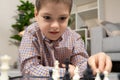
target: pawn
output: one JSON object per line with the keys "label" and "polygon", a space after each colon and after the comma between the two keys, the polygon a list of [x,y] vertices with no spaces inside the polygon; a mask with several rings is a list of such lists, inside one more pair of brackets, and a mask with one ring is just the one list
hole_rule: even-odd
{"label": "pawn", "polygon": [[83,80],[93,80],[94,78],[93,72],[91,68],[87,62],[87,69],[84,71],[83,76]]}
{"label": "pawn", "polygon": [[100,71],[99,70],[95,71],[97,72],[95,79],[96,80],[101,80],[100,75]]}
{"label": "pawn", "polygon": [[106,71],[104,71],[104,76],[105,76],[103,80],[109,80],[108,76],[108,72]]}
{"label": "pawn", "polygon": [[104,78],[104,74],[102,73],[100,73],[100,76],[101,80],[105,79]]}
{"label": "pawn", "polygon": [[53,72],[52,70],[49,70],[49,74],[50,76],[48,80],[53,80],[52,76]]}
{"label": "pawn", "polygon": [[80,80],[79,71],[78,67],[77,65],[74,71],[74,73],[73,80]]}

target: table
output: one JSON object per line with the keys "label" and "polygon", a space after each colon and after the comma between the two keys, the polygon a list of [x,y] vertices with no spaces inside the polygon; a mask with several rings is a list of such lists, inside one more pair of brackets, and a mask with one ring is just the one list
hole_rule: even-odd
{"label": "table", "polygon": [[[23,77],[20,71],[21,70],[12,70],[8,72],[9,77],[10,77],[12,78],[8,80],[48,80],[48,76],[47,78],[41,78],[41,79],[38,77],[35,78],[34,76],[32,77],[33,76],[28,77],[30,76]],[[120,72],[116,73],[113,73],[113,72],[109,74],[109,79],[112,80],[120,80]],[[62,79],[61,78],[61,80],[62,80]],[[81,80],[82,80],[82,79],[81,78]]]}

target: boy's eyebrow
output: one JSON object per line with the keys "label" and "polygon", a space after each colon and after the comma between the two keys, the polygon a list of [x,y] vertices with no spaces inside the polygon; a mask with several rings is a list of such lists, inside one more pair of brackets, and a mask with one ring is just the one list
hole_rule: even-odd
{"label": "boy's eyebrow", "polygon": [[69,14],[61,14],[63,15],[59,15],[62,16],[69,16]]}
{"label": "boy's eyebrow", "polygon": [[[68,16],[70,15],[66,13],[64,14],[58,15],[61,16]],[[47,13],[43,13],[43,15],[51,15],[53,14]]]}
{"label": "boy's eyebrow", "polygon": [[51,15],[53,14],[47,13],[42,13],[45,15]]}

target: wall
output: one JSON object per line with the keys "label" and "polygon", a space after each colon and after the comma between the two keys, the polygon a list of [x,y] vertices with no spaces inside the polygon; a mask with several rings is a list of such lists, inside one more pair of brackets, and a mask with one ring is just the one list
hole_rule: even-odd
{"label": "wall", "polygon": [[104,8],[105,6],[105,20],[117,23],[117,22],[120,23],[120,0],[104,0],[105,2],[104,6],[105,4]]}
{"label": "wall", "polygon": [[[18,58],[18,47],[10,43],[10,39],[11,41],[10,37],[12,34],[11,29],[12,31],[12,29],[11,25],[15,23],[15,19],[14,16],[17,15],[17,5],[21,4],[20,3],[19,0],[11,0],[13,1],[9,0],[0,0],[0,56],[4,54],[7,54],[12,57],[11,64],[13,64]],[[31,0],[32,2],[35,0]]]}

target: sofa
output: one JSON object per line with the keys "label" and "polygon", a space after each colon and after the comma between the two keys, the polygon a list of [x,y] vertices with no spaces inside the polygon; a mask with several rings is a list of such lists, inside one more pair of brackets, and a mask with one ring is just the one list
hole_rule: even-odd
{"label": "sofa", "polygon": [[[105,21],[106,22],[102,22],[99,26],[95,27],[90,30],[91,42],[91,55],[93,55],[99,52],[104,52],[111,57],[111,59],[113,62],[114,67],[112,68],[116,68],[116,66],[119,66],[119,72],[120,70],[120,24],[116,23],[113,23]],[[118,69],[117,70],[118,72]]]}

